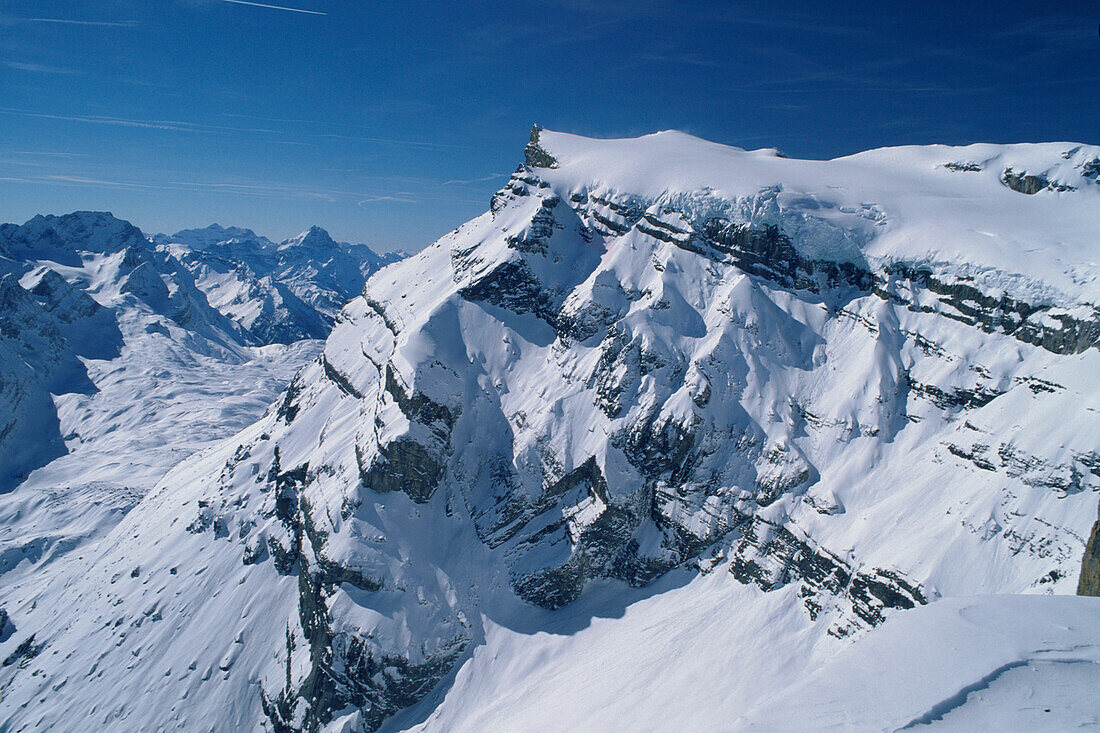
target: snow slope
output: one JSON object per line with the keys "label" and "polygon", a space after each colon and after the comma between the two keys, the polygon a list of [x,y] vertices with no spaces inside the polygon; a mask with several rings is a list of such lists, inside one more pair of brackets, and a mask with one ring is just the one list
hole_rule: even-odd
{"label": "snow slope", "polygon": [[1100,675],[1100,599],[1068,597],[992,596],[973,598],[952,598],[902,615],[836,656],[813,674],[734,723],[739,729],[777,731],[805,728],[810,720],[816,730],[1060,730],[1093,728],[1100,724],[1100,701],[1095,694]]}
{"label": "snow slope", "polygon": [[81,578],[87,556],[177,461],[209,448],[256,419],[285,386],[294,372],[316,355],[320,345],[316,340],[256,347],[241,344],[243,333],[211,307],[179,262],[156,251],[136,228],[107,214],[79,212],[68,216],[39,216],[22,226],[0,225],[0,392],[0,469],[4,469],[0,506],[0,638],[5,643],[26,624],[35,626],[48,608],[30,604],[15,624],[6,611],[44,588],[63,589]]}
{"label": "snow slope", "polygon": [[[1100,601],[1073,597],[999,596],[950,598],[897,616],[842,651],[824,659],[815,658],[810,628],[799,629],[793,644],[771,621],[785,611],[777,598],[759,591],[719,582],[712,576],[632,602],[620,618],[597,618],[577,632],[564,628],[531,634],[493,624],[442,700],[430,699],[394,719],[385,729],[468,731],[503,730],[727,730],[731,731],[918,730],[1063,730],[1100,725],[1100,702],[1094,693],[1100,677]],[[730,623],[731,608],[736,608],[737,623]]]}
{"label": "snow slope", "polygon": [[[100,542],[63,587],[29,587],[7,610],[17,631],[0,644],[0,713],[13,731],[52,727],[311,730],[482,729],[486,724],[546,729],[668,709],[654,729],[772,724],[785,691],[857,653],[881,660],[877,638],[914,613],[913,629],[931,640],[958,637],[957,597],[991,594],[1073,594],[1100,492],[1097,275],[1100,148],[1071,144],[911,148],[876,151],[833,161],[791,161],[771,151],[742,152],[671,132],[625,141],[589,140],[535,129],[523,164],[482,214],[417,254],[379,271],[338,315],[320,358],[303,369],[263,417],[217,448],[178,465]],[[1034,656],[1045,680],[1088,685],[1092,666],[1048,669],[1041,644],[1010,660],[995,639],[1001,613],[1029,624],[1044,613],[1024,600],[978,602],[994,640],[973,646],[978,663],[870,715],[875,726],[955,714],[939,704],[1005,664]],[[1091,600],[1070,598],[1048,606],[1074,630],[1058,634],[1088,657]],[[806,692],[807,710],[826,710],[838,693],[823,683]],[[987,688],[1003,696],[1023,685],[1014,666]],[[965,715],[1000,714],[966,698]]]}
{"label": "snow slope", "polygon": [[0,225],[0,291],[4,300],[0,333],[0,388],[6,396],[0,407],[0,492],[9,490],[32,470],[66,451],[52,395],[91,394],[97,390],[86,369],[89,360],[111,360],[119,355],[124,342],[118,321],[122,313],[141,312],[149,325],[168,333],[168,324],[183,330],[197,352],[243,360],[237,327],[211,308],[180,263],[153,250],[138,229],[105,213],[79,212],[64,216],[38,216],[23,225]]}
{"label": "snow slope", "polygon": [[243,335],[207,303],[178,262],[157,253],[135,227],[108,214],[79,212],[70,215],[37,217],[23,226],[0,226],[5,274],[0,283],[5,305],[0,313],[0,371],[6,398],[0,405],[0,468],[6,469],[0,495],[0,572],[4,579],[0,606],[26,588],[64,581],[50,569],[55,561],[106,535],[174,463],[222,440],[257,418],[299,368],[317,353],[317,341],[250,348],[237,341]]}

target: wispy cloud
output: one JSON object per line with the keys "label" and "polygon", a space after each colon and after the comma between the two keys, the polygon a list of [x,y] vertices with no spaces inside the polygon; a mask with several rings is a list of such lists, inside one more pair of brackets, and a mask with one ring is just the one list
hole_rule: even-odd
{"label": "wispy cloud", "polygon": [[28,18],[4,17],[0,22],[9,23],[42,23],[97,27],[107,27],[130,28],[136,27],[140,24],[135,21],[98,21],[71,19],[55,18]]}
{"label": "wispy cloud", "polygon": [[507,177],[507,174],[494,174],[483,177],[470,179],[454,179],[445,181],[440,185],[458,185],[485,182],[505,177]]}
{"label": "wispy cloud", "polygon": [[33,63],[7,61],[3,64],[10,68],[31,73],[40,73],[66,75],[73,75],[82,74],[83,72],[77,70]]}
{"label": "wispy cloud", "polygon": [[68,186],[88,186],[128,190],[211,192],[272,199],[319,199],[331,202],[355,202],[360,205],[377,201],[389,201],[403,203],[415,203],[416,199],[404,192],[397,192],[392,195],[384,194],[369,194],[364,192],[261,181],[184,181],[180,180],[144,181],[75,175],[52,174],[46,175],[5,179],[18,182]]}
{"label": "wispy cloud", "polygon": [[336,140],[348,142],[361,142],[375,144],[404,146],[428,149],[460,149],[464,146],[435,142],[383,137],[351,135],[293,130],[286,131],[260,127],[246,128],[197,123],[175,120],[154,120],[91,115],[56,114],[0,106],[0,114],[83,123],[180,132],[216,134],[246,133],[291,138],[282,140],[276,139],[266,141],[274,144],[305,145],[311,144],[298,138],[318,140]]}
{"label": "wispy cloud", "polygon": [[297,8],[253,2],[246,0],[222,0],[222,2],[279,10],[306,14],[321,15],[328,15],[323,12]]}
{"label": "wispy cloud", "polygon": [[[387,137],[358,135],[347,133],[312,132],[298,129],[294,134],[302,136],[398,145],[402,145],[435,149],[466,149],[468,146],[434,141],[422,141]],[[362,125],[328,120],[323,121],[303,118],[285,118],[232,113],[219,113],[223,117],[250,120],[277,125],[289,125],[322,126],[347,130],[370,130],[371,128]]]}
{"label": "wispy cloud", "polygon": [[51,158],[81,158],[92,157],[87,153],[60,152],[54,151],[15,150],[10,152],[11,155],[22,156],[39,156]]}
{"label": "wispy cloud", "polygon": [[[0,107],[0,114],[4,114],[31,118],[70,121],[95,124],[189,132],[217,132],[218,128],[177,121],[155,121],[99,116],[74,115],[42,113],[19,109]],[[227,130],[233,128],[222,128]]]}
{"label": "wispy cloud", "polygon": [[384,195],[382,196],[373,196],[367,197],[357,202],[359,206],[370,203],[389,201],[387,202],[408,203],[417,203],[417,199],[404,195],[394,196]]}

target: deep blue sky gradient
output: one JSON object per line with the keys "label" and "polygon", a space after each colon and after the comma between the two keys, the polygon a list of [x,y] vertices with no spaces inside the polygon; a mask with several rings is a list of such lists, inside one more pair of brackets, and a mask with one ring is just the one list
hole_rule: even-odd
{"label": "deep blue sky gradient", "polygon": [[22,222],[35,213],[105,208],[153,233],[216,222],[246,226],[277,239],[319,223],[339,239],[366,242],[380,249],[416,249],[482,211],[519,160],[531,124],[600,137],[626,136],[673,128],[744,148],[778,147],[791,156],[825,158],[897,144],[1041,141],[1100,142],[1100,3],[964,3],[686,2],[562,0],[463,3],[265,0],[314,13],[293,12],[220,0],[118,0],[94,3],[59,0],[7,0],[0,4],[0,220]]}

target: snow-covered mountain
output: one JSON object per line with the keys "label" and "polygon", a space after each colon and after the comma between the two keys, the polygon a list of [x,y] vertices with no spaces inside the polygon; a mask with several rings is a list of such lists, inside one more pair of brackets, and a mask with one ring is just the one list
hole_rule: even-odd
{"label": "snow-covered mountain", "polygon": [[290,239],[277,244],[247,229],[214,225],[201,229],[184,230],[173,235],[158,234],[152,239],[156,244],[184,264],[194,277],[197,285],[217,310],[238,324],[254,340],[260,343],[288,343],[305,338],[325,338],[331,329],[334,316],[347,301],[360,294],[367,277],[383,266],[401,258],[403,254],[379,255],[366,246],[334,242],[324,229],[315,226]]}
{"label": "snow-covered mountain", "polygon": [[[87,360],[112,360],[120,355],[124,341],[120,326],[123,320],[142,322],[131,343],[155,332],[200,356],[237,364],[253,359],[252,347],[322,338],[329,332],[333,314],[362,288],[366,276],[385,261],[363,246],[337,245],[318,227],[277,246],[247,230],[212,228],[182,232],[175,238],[190,244],[154,246],[134,225],[102,212],[78,212],[62,216],[38,216],[23,225],[0,225],[0,389],[5,398],[0,404],[0,492],[9,489],[30,471],[67,452],[53,401],[60,394],[94,394],[98,388],[88,376]],[[238,268],[220,280],[215,273],[220,262]],[[242,284],[235,273],[246,273],[252,279]],[[225,254],[240,251],[239,259]]]}
{"label": "snow-covered mountain", "polygon": [[7,594],[20,586],[65,583],[53,570],[69,555],[81,559],[176,462],[253,422],[299,367],[317,354],[318,341],[256,347],[244,345],[244,332],[210,306],[180,262],[154,249],[137,228],[106,213],[80,212],[64,216],[38,216],[22,226],[0,226],[0,533],[0,634],[5,641],[14,628],[4,609]]}
{"label": "snow-covered mountain", "polygon": [[152,248],[137,228],[106,213],[79,212],[64,216],[38,216],[23,225],[0,225],[0,322],[0,384],[5,398],[0,404],[0,492],[8,490],[33,469],[66,452],[53,395],[93,394],[97,389],[88,374],[88,360],[112,360],[120,355],[124,339],[119,325],[122,312],[142,312],[149,327],[170,335],[169,324],[177,335],[187,334],[200,353],[241,356],[241,329],[209,306],[186,269],[172,258]]}
{"label": "snow-covered mountain", "polygon": [[[1100,147],[1063,143],[892,148],[829,161],[792,160],[773,150],[743,151],[670,131],[631,140],[593,140],[534,128],[523,164],[483,214],[416,254],[376,273],[340,314],[319,358],[300,371],[270,411],[227,443],[177,465],[87,556],[54,565],[64,584],[24,582],[4,596],[9,631],[0,645],[0,714],[13,732],[38,728],[276,730],[700,729],[879,728],[986,723],[1035,678],[1056,704],[1053,725],[1094,723],[1100,600],[1062,597],[1098,580],[1081,572],[1100,493],[1100,276],[1098,243]],[[952,670],[936,669],[949,647]]]}

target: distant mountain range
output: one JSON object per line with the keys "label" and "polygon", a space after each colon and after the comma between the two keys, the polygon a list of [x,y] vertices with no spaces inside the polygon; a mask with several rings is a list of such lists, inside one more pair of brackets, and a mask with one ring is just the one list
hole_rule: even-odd
{"label": "distant mountain range", "polygon": [[148,333],[184,341],[195,353],[244,360],[249,347],[325,338],[340,307],[360,293],[368,275],[399,256],[380,256],[366,246],[334,242],[322,228],[314,227],[278,245],[246,229],[210,227],[148,238],[136,227],[105,212],[76,212],[61,216],[39,215],[22,225],[0,224],[0,403],[0,491],[30,470],[65,452],[51,395],[95,392],[84,360],[113,359],[121,353],[125,339],[119,323],[140,316]]}
{"label": "distant mountain range", "polygon": [[379,255],[363,244],[336,243],[324,229],[315,226],[290,239],[276,243],[249,230],[235,227],[224,228],[215,224],[205,228],[185,230],[172,235],[157,234],[151,239],[154,244],[180,261],[193,275],[196,285],[206,296],[212,306],[239,325],[257,343],[288,343],[304,338],[325,338],[331,328],[335,315],[346,302],[360,293],[367,277],[381,267],[402,258],[400,254]]}

